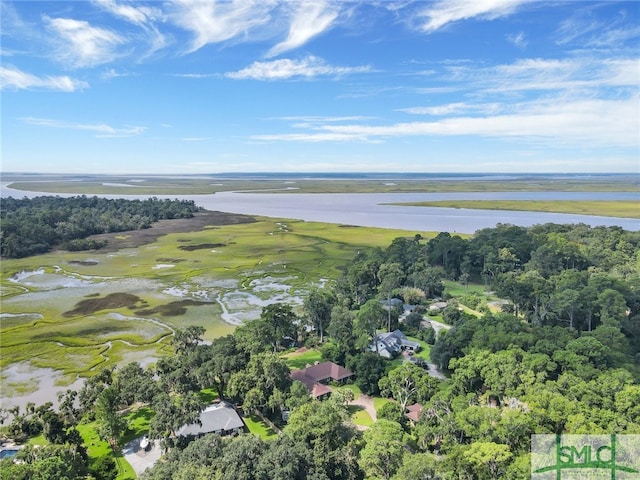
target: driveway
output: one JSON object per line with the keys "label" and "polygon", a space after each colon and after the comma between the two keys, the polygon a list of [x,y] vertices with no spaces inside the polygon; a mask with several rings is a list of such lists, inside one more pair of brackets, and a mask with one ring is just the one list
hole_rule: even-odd
{"label": "driveway", "polygon": [[125,459],[132,467],[138,477],[148,468],[152,467],[160,458],[162,453],[160,448],[159,441],[151,441],[151,446],[146,450],[140,447],[140,442],[143,438],[143,436],[126,444],[123,449],[123,454]]}

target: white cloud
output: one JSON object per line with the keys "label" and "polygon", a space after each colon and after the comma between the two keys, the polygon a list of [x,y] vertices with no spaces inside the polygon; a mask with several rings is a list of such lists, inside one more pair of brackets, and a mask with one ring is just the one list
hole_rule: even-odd
{"label": "white cloud", "polygon": [[131,4],[119,4],[114,0],[94,0],[95,4],[108,11],[114,15],[124,19],[131,23],[138,24],[144,24],[161,16],[161,12],[157,9],[143,6],[134,6]]}
{"label": "white cloud", "polygon": [[496,103],[484,104],[471,104],[460,102],[453,103],[426,107],[410,107],[397,110],[410,114],[421,115],[442,116],[456,114],[477,112],[482,113],[495,113],[500,110],[500,105]]}
{"label": "white cloud", "polygon": [[146,131],[146,127],[138,126],[129,126],[125,128],[116,128],[106,124],[92,124],[72,123],[58,120],[30,117],[25,117],[20,119],[24,122],[32,125],[55,128],[69,129],[95,132],[97,138],[106,138],[129,137],[139,135]]}
{"label": "white cloud", "polygon": [[562,45],[578,43],[581,47],[616,48],[623,47],[629,40],[636,40],[630,46],[637,50],[637,40],[640,35],[640,27],[632,17],[628,17],[621,7],[617,16],[603,21],[592,11],[602,5],[594,2],[592,7],[581,9],[577,9],[572,17],[562,21],[556,33],[558,45]]}
{"label": "white cloud", "polygon": [[363,73],[372,71],[370,66],[345,67],[327,65],[323,59],[313,56],[309,56],[300,60],[282,59],[266,62],[255,62],[249,66],[237,72],[229,72],[225,74],[226,77],[234,79],[273,80],[280,80],[295,77],[305,77],[310,78],[320,76],[341,76],[356,73]]}
{"label": "white cloud", "polygon": [[454,117],[432,122],[411,122],[386,125],[323,125],[312,128],[308,133],[261,135],[251,137],[256,140],[317,142],[324,141],[379,141],[394,137],[419,136],[475,136],[497,138],[520,138],[545,144],[564,145],[577,145],[583,147],[605,146],[618,147],[638,147],[640,140],[638,136],[640,129],[640,97],[634,96],[624,100],[588,100],[569,102],[546,101],[525,103],[517,106],[517,111],[511,114],[479,117]]}
{"label": "white cloud", "polygon": [[510,34],[506,35],[506,39],[516,47],[524,49],[528,44],[527,40],[525,39],[525,35],[522,31],[517,34]]}
{"label": "white cloud", "polygon": [[429,3],[429,6],[418,15],[421,17],[427,17],[427,21],[419,27],[424,31],[428,33],[435,31],[450,23],[477,17],[483,19],[492,20],[512,14],[522,5],[533,0],[440,0],[434,3]]}
{"label": "white cloud", "polygon": [[[495,94],[503,96],[507,92],[561,91],[570,96],[583,96],[588,93],[597,97],[603,94],[602,88],[609,87],[638,90],[639,58],[603,59],[587,56],[579,58],[555,59],[530,58],[519,60],[511,64],[505,64],[488,67],[458,66],[447,67],[442,75],[443,81],[453,81],[459,90],[473,89],[476,94]],[[428,93],[422,88],[421,92]]]}
{"label": "white cloud", "polygon": [[271,0],[233,0],[229,1],[209,0],[180,0],[171,4],[173,11],[168,15],[177,25],[193,33],[195,37],[188,51],[193,52],[209,44],[227,41],[240,36],[246,37],[252,29],[265,25],[270,21],[270,12],[276,4]]}
{"label": "white cloud", "polygon": [[49,29],[58,35],[58,56],[60,61],[67,63],[73,67],[89,67],[110,62],[118,56],[117,47],[126,41],[117,34],[109,30],[91,26],[88,22],[65,18],[52,18],[45,16],[43,18]]}
{"label": "white cloud", "polygon": [[166,46],[167,42],[165,37],[154,24],[154,21],[162,18],[162,13],[159,9],[146,6],[134,6],[131,4],[119,4],[114,0],[94,0],[95,4],[107,11],[116,17],[123,19],[141,28],[146,36],[146,40],[150,47],[146,55],[147,56]]}
{"label": "white cloud", "polygon": [[270,49],[267,56],[270,57],[276,56],[284,52],[300,47],[316,36],[329,29],[338,16],[339,10],[335,4],[331,4],[325,1],[302,1],[298,3],[291,21],[287,38]]}
{"label": "white cloud", "polygon": [[18,69],[10,67],[0,67],[0,89],[13,88],[18,90],[35,89],[58,90],[58,91],[71,92],[89,87],[88,83],[80,80],[74,79],[68,76],[50,76],[40,77],[26,73]]}

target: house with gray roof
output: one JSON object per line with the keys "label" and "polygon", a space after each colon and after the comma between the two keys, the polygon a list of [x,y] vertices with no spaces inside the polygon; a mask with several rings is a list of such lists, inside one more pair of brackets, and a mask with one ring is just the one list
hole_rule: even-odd
{"label": "house with gray roof", "polygon": [[399,330],[394,330],[396,331],[377,334],[373,342],[369,345],[369,350],[376,352],[381,356],[385,358],[394,358],[401,352],[406,350],[412,352],[421,350],[420,343],[415,341],[410,340]]}
{"label": "house with gray roof", "polygon": [[233,406],[227,402],[221,401],[205,408],[200,414],[198,421],[192,424],[185,425],[176,431],[177,436],[198,436],[210,433],[216,433],[220,435],[227,435],[242,432],[245,426],[244,422]]}

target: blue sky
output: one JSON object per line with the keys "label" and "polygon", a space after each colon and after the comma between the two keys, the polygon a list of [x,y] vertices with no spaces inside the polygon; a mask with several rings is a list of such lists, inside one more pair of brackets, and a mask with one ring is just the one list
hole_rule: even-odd
{"label": "blue sky", "polygon": [[3,172],[183,174],[274,171],[307,172],[640,172],[640,2],[509,0],[380,1],[154,1],[97,0],[93,1],[1,2],[1,120]]}

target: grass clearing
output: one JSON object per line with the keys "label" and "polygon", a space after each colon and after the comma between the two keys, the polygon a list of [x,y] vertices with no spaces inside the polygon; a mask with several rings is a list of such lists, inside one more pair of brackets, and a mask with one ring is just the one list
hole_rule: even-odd
{"label": "grass clearing", "polygon": [[358,398],[362,393],[360,388],[357,385],[353,384],[347,384],[336,388],[339,390],[349,390],[353,392],[354,396],[354,400]]}
{"label": "grass clearing", "polygon": [[374,403],[374,407],[377,413],[378,412],[379,412],[382,407],[391,401],[391,400],[387,398],[375,397],[373,399]]}
{"label": "grass clearing", "polygon": [[444,280],[445,292],[453,297],[458,297],[466,294],[475,293],[484,296],[488,297],[485,285],[478,283],[468,283],[466,286],[454,281],[448,280]]}
{"label": "grass clearing", "polygon": [[98,435],[95,422],[78,425],[78,430],[84,441],[90,461],[103,457],[110,457],[115,459],[118,473],[115,480],[131,480],[137,478],[136,474],[130,464],[125,460],[121,451],[119,450],[114,453],[108,443],[100,439]]}
{"label": "grass clearing", "polygon": [[314,349],[310,349],[305,351],[296,351],[288,353],[283,356],[287,365],[291,369],[304,369],[308,365],[313,365],[317,362],[322,362],[321,351]]}
{"label": "grass clearing", "polygon": [[256,435],[260,436],[264,440],[269,440],[277,438],[278,434],[262,420],[258,417],[254,415],[244,417],[244,421],[250,433]]}
{"label": "grass clearing", "polygon": [[349,405],[348,410],[350,417],[355,425],[364,426],[369,427],[375,423],[370,415],[364,407],[356,405]]}
{"label": "grass clearing", "polygon": [[588,215],[628,218],[640,218],[640,205],[638,201],[542,201],[517,200],[461,200],[457,201],[442,201],[407,203],[396,204],[398,205],[432,207],[439,207],[463,209],[526,211]]}

